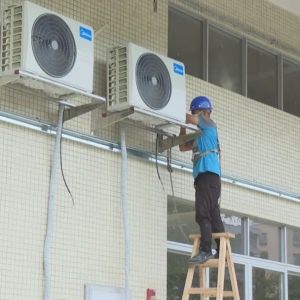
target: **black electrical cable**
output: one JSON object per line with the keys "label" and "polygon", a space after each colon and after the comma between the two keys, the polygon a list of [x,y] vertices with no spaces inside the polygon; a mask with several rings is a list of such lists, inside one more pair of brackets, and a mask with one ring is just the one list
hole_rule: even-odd
{"label": "black electrical cable", "polygon": [[175,195],[173,180],[172,175],[173,171],[172,164],[172,148],[171,148],[167,150],[167,169],[169,173],[170,177],[171,188],[172,192],[172,196],[174,207],[172,214],[174,214],[176,221],[177,224],[181,233],[185,240],[189,243],[190,241],[188,237],[184,231],[181,224],[180,225],[181,220],[180,219],[180,215],[178,212]]}
{"label": "black electrical cable", "polygon": [[61,171],[64,183],[72,199],[73,205],[75,205],[75,202],[72,194],[68,186],[64,175],[62,161],[62,132],[61,130],[60,145],[60,163]]}
{"label": "black electrical cable", "polygon": [[156,145],[155,158],[156,166],[157,174],[163,188],[164,191],[165,189],[164,190],[164,185],[163,183],[159,172],[158,163],[158,139],[159,135],[157,133],[156,140]]}
{"label": "black electrical cable", "polygon": [[157,0],[153,0],[153,8],[154,12],[157,12],[157,3],[158,5]]}

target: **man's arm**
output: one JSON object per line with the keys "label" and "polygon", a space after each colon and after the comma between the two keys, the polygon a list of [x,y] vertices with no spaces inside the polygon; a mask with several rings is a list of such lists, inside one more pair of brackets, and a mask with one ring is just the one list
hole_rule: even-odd
{"label": "man's arm", "polygon": [[[198,126],[199,124],[199,118],[197,116],[193,116],[193,115],[187,113],[186,116],[186,123],[191,124]],[[179,148],[181,152],[188,151],[192,150],[191,142],[186,142],[184,143],[179,145]],[[186,128],[181,126],[180,135],[185,135],[186,133]]]}
{"label": "man's arm", "polygon": [[[179,148],[181,152],[188,151],[192,150],[192,146],[187,143],[189,142],[185,142],[185,143],[179,145]],[[180,132],[179,136],[180,135],[181,136],[182,135],[186,135],[186,129],[185,127],[181,127]]]}
{"label": "man's arm", "polygon": [[187,113],[186,116],[186,123],[191,124],[198,126],[199,124],[199,118],[197,116],[193,116],[193,115]]}

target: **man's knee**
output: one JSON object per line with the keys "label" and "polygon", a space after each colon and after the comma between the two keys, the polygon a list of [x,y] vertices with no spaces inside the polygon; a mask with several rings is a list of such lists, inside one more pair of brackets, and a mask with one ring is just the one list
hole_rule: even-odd
{"label": "man's knee", "polygon": [[202,217],[201,219],[201,217],[197,219],[196,217],[196,222],[198,223],[201,228],[205,228],[206,227],[211,226],[210,220],[207,218]]}

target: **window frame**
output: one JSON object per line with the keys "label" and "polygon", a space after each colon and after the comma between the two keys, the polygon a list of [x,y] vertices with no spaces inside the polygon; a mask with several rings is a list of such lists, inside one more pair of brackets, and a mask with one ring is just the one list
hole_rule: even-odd
{"label": "window frame", "polygon": [[[203,64],[203,69],[202,71],[203,77],[201,80],[208,82],[208,68],[209,60],[208,62],[209,50],[209,30],[210,26],[211,26],[220,31],[238,38],[242,41],[242,63],[241,67],[242,71],[242,91],[241,95],[247,97],[248,97],[247,84],[247,62],[248,48],[249,44],[260,49],[265,52],[275,55],[275,58],[277,58],[277,75],[276,73],[277,81],[277,106],[274,108],[284,111],[283,108],[284,97],[283,92],[283,61],[287,61],[300,67],[300,62],[295,60],[292,56],[290,58],[288,55],[284,54],[284,50],[281,52],[271,48],[264,44],[250,37],[243,36],[243,33],[239,33],[234,31],[227,27],[223,27],[219,23],[215,21],[209,20],[180,6],[173,3],[169,3],[169,7],[170,7],[197,19],[203,23],[203,56],[202,60]],[[260,101],[252,100],[260,103]]]}
{"label": "window frame", "polygon": [[[274,261],[250,256],[250,229],[249,222],[252,218],[248,216],[243,216],[239,213],[221,209],[221,213],[231,214],[240,217],[242,221],[242,225],[244,236],[244,254],[239,254],[233,253],[233,262],[244,266],[245,273],[244,274],[245,287],[244,294],[244,298],[248,300],[253,300],[252,293],[252,282],[253,268],[257,268],[264,269],[281,273],[282,276],[281,281],[282,285],[281,290],[281,299],[288,299],[288,276],[293,275],[300,276],[300,266],[293,265],[287,263],[287,228],[291,229],[300,230],[295,227],[284,225],[259,218],[255,218],[256,221],[278,227],[280,231],[280,236],[281,240],[280,247],[280,255],[281,261]],[[167,241],[167,251],[176,254],[189,256],[191,254],[193,245],[185,244],[172,241]],[[209,279],[209,269],[206,269],[206,278]],[[189,202],[194,202],[189,200],[185,200]]]}

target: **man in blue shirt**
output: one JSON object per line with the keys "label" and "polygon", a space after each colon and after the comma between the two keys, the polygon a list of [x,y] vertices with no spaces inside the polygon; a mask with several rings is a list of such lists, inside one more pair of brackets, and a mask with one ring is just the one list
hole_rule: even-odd
{"label": "man in blue shirt", "polygon": [[[219,201],[221,190],[221,183],[220,176],[221,174],[219,158],[219,148],[217,126],[210,117],[212,106],[210,100],[206,97],[202,96],[198,96],[191,101],[190,109],[192,114],[186,114],[186,123],[194,124],[202,131],[202,135],[192,141],[179,145],[180,151],[193,151],[193,171],[195,192],[195,208],[196,214],[195,218],[200,227],[201,235],[201,242],[199,252],[196,256],[192,257],[189,261],[190,264],[203,263],[209,259],[214,258],[218,258],[220,243],[219,239],[216,240],[217,246],[215,257],[212,253],[211,248],[212,233],[224,232],[224,226],[222,222],[220,214]],[[179,135],[186,135],[186,129],[182,127]]]}

